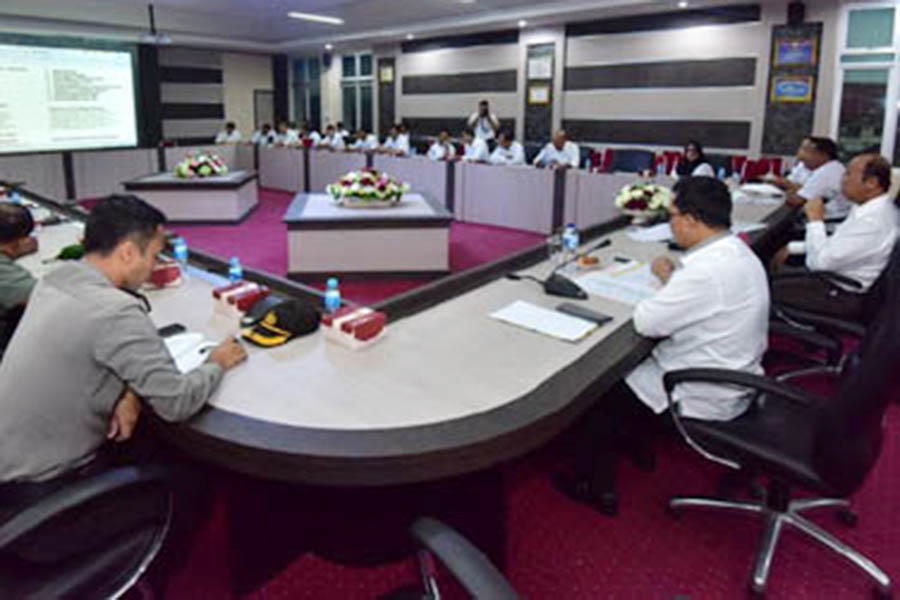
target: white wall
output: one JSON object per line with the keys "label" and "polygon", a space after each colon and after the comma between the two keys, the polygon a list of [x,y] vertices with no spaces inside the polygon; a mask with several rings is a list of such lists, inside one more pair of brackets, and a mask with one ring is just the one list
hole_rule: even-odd
{"label": "white wall", "polygon": [[247,139],[254,130],[254,90],[272,90],[273,83],[271,55],[264,55],[228,52],[222,54],[223,83],[225,120],[235,121],[238,131]]}

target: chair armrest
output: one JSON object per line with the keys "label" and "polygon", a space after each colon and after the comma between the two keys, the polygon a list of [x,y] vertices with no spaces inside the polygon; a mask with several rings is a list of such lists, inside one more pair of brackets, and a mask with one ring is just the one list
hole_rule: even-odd
{"label": "chair armrest", "polygon": [[780,305],[774,306],[774,312],[776,316],[780,316],[788,320],[811,326],[814,328],[827,330],[860,338],[865,334],[866,327],[859,323],[790,307]]}
{"label": "chair armrest", "polygon": [[4,549],[50,520],[67,511],[95,499],[132,486],[156,482],[167,484],[169,477],[168,471],[160,465],[142,465],[122,467],[100,473],[66,486],[49,495],[33,505],[19,512],[0,526],[0,550]]}
{"label": "chair armrest", "polygon": [[494,600],[516,600],[520,597],[503,576],[482,552],[456,531],[443,523],[431,518],[423,517],[416,520],[411,527],[411,533],[418,543],[436,555],[466,589],[473,598],[490,598]]}
{"label": "chair armrest", "polygon": [[743,372],[724,369],[694,368],[669,372],[664,375],[663,382],[672,408],[671,393],[676,385],[687,382],[700,382],[736,385],[767,393],[779,398],[785,399],[804,406],[813,406],[823,401],[821,397],[794,386],[784,384],[767,377]]}
{"label": "chair armrest", "polygon": [[862,291],[863,287],[861,283],[853,279],[835,272],[829,271],[816,271],[804,268],[793,271],[789,271],[780,273],[773,277],[774,280],[781,279],[790,279],[800,277],[814,277],[829,285],[834,286],[838,284]]}

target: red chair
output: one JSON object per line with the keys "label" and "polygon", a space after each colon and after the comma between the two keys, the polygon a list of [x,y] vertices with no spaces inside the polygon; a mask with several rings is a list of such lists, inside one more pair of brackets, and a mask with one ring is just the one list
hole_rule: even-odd
{"label": "red chair", "polygon": [[665,151],[664,155],[666,158],[666,169],[667,173],[671,174],[677,167],[681,159],[681,153],[676,151]]}
{"label": "red chair", "polygon": [[602,164],[601,169],[602,172],[610,172],[612,169],[614,157],[614,153],[613,149],[609,148],[604,151]]}
{"label": "red chair", "polygon": [[732,168],[732,172],[740,174],[743,180],[744,175],[743,170],[747,162],[747,157],[743,155],[737,155],[731,157]]}
{"label": "red chair", "polygon": [[600,171],[601,167],[602,157],[603,155],[595,149],[590,149],[589,157],[590,163],[590,172],[596,172]]}
{"label": "red chair", "polygon": [[654,173],[658,172],[660,164],[664,167],[666,173],[670,172],[669,171],[667,158],[664,153],[656,155],[654,161],[653,165],[653,169]]}
{"label": "red chair", "polygon": [[781,177],[783,172],[782,167],[783,159],[780,157],[774,157],[770,159],[771,161],[771,172],[775,175]]}

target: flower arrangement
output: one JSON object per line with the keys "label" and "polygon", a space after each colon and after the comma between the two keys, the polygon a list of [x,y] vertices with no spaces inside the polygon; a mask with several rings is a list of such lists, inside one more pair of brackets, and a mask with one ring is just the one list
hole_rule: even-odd
{"label": "flower arrangement", "polygon": [[340,178],[337,182],[326,187],[326,192],[331,196],[335,203],[352,207],[379,207],[390,206],[399,203],[404,193],[410,190],[409,185],[402,182],[383,172],[368,167],[361,170],[348,173]]}
{"label": "flower arrangement", "polygon": [[174,171],[176,176],[180,178],[202,178],[220,175],[224,175],[228,173],[228,168],[223,159],[215,154],[207,152],[199,152],[195,154],[186,156],[182,161],[177,164]]}
{"label": "flower arrangement", "polygon": [[624,213],[640,219],[650,220],[665,215],[671,203],[671,191],[666,187],[651,183],[638,183],[624,186],[615,199],[616,206]]}

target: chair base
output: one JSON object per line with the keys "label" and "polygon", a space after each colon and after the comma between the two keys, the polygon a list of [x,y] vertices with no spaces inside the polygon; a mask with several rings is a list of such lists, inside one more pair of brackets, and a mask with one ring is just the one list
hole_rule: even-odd
{"label": "chair base", "polygon": [[750,590],[757,595],[764,594],[774,554],[781,532],[785,526],[793,528],[841,556],[861,570],[876,583],[879,597],[886,598],[891,597],[892,591],[891,580],[874,562],[818,526],[801,516],[801,512],[823,508],[837,508],[843,510],[844,520],[850,524],[855,523],[855,516],[849,512],[849,502],[844,499],[830,498],[802,499],[789,502],[786,510],[782,511],[771,508],[763,501],[735,501],[704,497],[679,497],[670,499],[669,510],[678,517],[681,510],[689,508],[713,509],[762,516],[765,524],[750,583]]}

